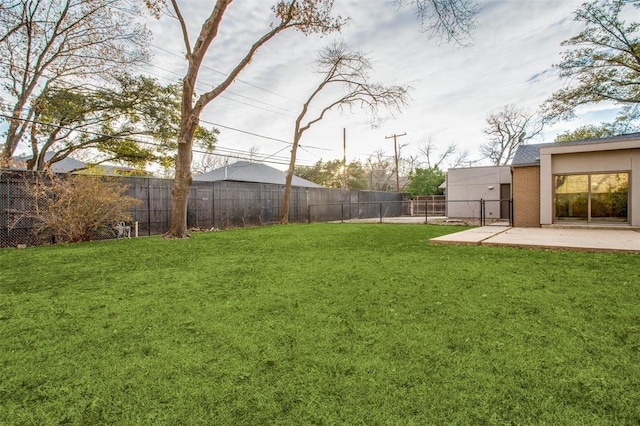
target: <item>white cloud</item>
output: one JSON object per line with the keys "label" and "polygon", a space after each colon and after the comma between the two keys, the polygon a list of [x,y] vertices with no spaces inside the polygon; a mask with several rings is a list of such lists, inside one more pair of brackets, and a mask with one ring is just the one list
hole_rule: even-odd
{"label": "white cloud", "polygon": [[[299,153],[300,162],[305,164],[342,157],[342,128],[347,127],[347,157],[363,159],[378,149],[393,153],[393,144],[384,136],[406,132],[407,136],[398,141],[409,144],[408,153],[431,136],[437,144],[455,143],[478,158],[487,114],[509,103],[534,110],[562,85],[551,65],[560,62],[561,42],[580,31],[573,19],[573,12],[584,0],[493,0],[484,2],[484,9],[479,16],[472,46],[465,48],[436,43],[420,31],[412,9],[396,9],[393,2],[382,0],[336,0],[335,12],[352,19],[340,36],[354,48],[368,53],[373,62],[375,73],[371,79],[386,84],[412,85],[412,104],[394,118],[382,117],[377,128],[371,129],[367,115],[333,112],[304,135],[302,145],[327,148],[332,151],[310,149]],[[252,99],[242,98],[229,93],[213,102],[203,113],[204,120],[290,141],[295,118],[302,104],[321,77],[315,73],[313,63],[317,51],[335,36],[322,38],[291,32],[281,34],[260,50],[254,60],[240,76],[240,80],[233,84],[229,91]],[[269,2],[255,0],[231,3],[219,35],[204,64],[218,71],[229,72],[250,46],[268,27],[271,20]],[[272,153],[283,148],[284,144],[222,129],[219,145],[240,149],[259,146],[262,154]],[[163,19],[152,24],[156,45],[175,53],[185,52],[176,20]],[[193,39],[212,6],[208,1],[188,1],[189,8],[184,10]],[[184,70],[184,61],[156,49],[158,66],[172,70]],[[216,84],[222,77],[206,67],[200,75],[201,85]],[[600,122],[603,114],[587,115],[583,119]],[[584,123],[580,121],[563,124],[575,127]],[[555,135],[547,131],[545,137],[551,141]]]}

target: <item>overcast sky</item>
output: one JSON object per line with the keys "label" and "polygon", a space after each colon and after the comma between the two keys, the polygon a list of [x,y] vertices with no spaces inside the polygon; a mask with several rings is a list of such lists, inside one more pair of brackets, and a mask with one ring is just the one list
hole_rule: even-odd
{"label": "overcast sky", "polygon": [[[573,13],[583,0],[483,0],[471,46],[467,47],[439,43],[423,34],[411,8],[397,9],[392,0],[335,0],[334,12],[351,20],[341,33],[324,37],[308,36],[292,31],[282,33],[262,48],[251,63],[223,96],[214,100],[205,110],[202,119],[216,124],[220,131],[218,144],[221,150],[247,151],[255,146],[262,155],[274,155],[270,160],[285,163],[291,149],[285,143],[263,137],[291,142],[295,119],[305,101],[323,77],[315,72],[314,62],[318,50],[332,41],[343,39],[352,49],[367,53],[373,64],[372,81],[388,85],[394,84],[410,86],[411,103],[401,112],[391,116],[382,112],[376,126],[372,126],[370,117],[359,111],[333,112],[303,135],[298,164],[309,165],[319,160],[342,159],[344,127],[347,135],[347,161],[364,160],[378,150],[393,157],[393,140],[384,138],[391,135],[407,133],[397,141],[405,145],[404,154],[416,153],[420,145],[430,140],[441,149],[452,143],[469,152],[471,160],[481,160],[479,147],[485,140],[486,115],[508,104],[535,110],[556,90],[564,84],[552,66],[561,60],[562,42],[580,31],[580,25],[573,20]],[[199,76],[199,93],[221,81],[222,73],[229,72],[256,39],[267,30],[272,19],[269,0],[236,0],[229,8]],[[148,24],[155,37],[151,49],[154,55],[153,65],[145,70],[165,83],[179,80],[185,71],[184,46],[177,20],[167,16]],[[577,119],[548,128],[539,142],[552,142],[557,134],[584,124],[611,121],[617,110],[607,105],[594,105],[579,111]],[[181,1],[184,18],[189,21],[192,43],[213,2],[204,0]],[[285,165],[271,164],[284,170]],[[489,164],[481,161],[473,165]]]}

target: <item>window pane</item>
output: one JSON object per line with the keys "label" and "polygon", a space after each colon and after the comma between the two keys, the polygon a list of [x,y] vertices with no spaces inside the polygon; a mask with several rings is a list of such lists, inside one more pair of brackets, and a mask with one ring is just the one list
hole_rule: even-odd
{"label": "window pane", "polygon": [[589,183],[588,175],[561,175],[555,177],[555,216],[557,220],[587,220],[588,216],[588,197]]}
{"label": "window pane", "polygon": [[605,174],[591,175],[591,218],[595,221],[627,221],[627,216],[629,177],[628,173],[618,173],[616,174]]}

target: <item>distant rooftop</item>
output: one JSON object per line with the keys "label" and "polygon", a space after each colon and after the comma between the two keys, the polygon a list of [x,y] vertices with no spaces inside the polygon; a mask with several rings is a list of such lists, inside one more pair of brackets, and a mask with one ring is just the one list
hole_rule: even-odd
{"label": "distant rooftop", "polygon": [[[194,176],[192,180],[203,182],[226,181],[250,182],[285,185],[286,181],[286,173],[274,168],[261,163],[256,163],[248,161],[239,161],[202,174]],[[294,175],[291,186],[304,187],[321,188],[322,186]]]}
{"label": "distant rooftop", "polygon": [[[56,173],[69,173],[69,172],[85,168],[88,166],[84,163],[71,157],[67,157],[51,165],[51,170]],[[14,160],[19,163],[25,163],[32,158],[32,155],[22,155],[20,156],[14,157]],[[49,152],[45,154],[45,161],[49,161],[53,157],[53,153]]]}
{"label": "distant rooftop", "polygon": [[[91,165],[68,156],[59,161],[55,162],[51,165],[51,170],[56,173],[67,173],[76,172],[81,173]],[[134,169],[128,167],[99,164],[96,167],[102,170],[107,174],[115,174],[119,172],[133,171]],[[12,158],[18,163],[25,163],[32,158],[32,155],[27,154],[14,157]],[[45,153],[45,161],[50,161],[54,155],[53,151]],[[25,169],[24,165],[16,167],[19,169]]]}

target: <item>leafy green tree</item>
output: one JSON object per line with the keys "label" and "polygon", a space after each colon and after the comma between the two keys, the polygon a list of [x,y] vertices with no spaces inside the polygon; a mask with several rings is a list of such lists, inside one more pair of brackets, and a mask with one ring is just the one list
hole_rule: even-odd
{"label": "leafy green tree", "polygon": [[409,193],[413,196],[424,195],[440,195],[444,192],[438,187],[446,180],[445,173],[436,166],[431,168],[417,168],[408,176],[409,182],[405,189],[405,191]]}
{"label": "leafy green tree", "polygon": [[632,133],[640,131],[640,103],[626,108],[619,115],[613,123],[601,123],[598,125],[584,125],[572,131],[568,131],[557,136],[555,142],[564,142],[591,139],[598,139],[615,136],[616,135]]}
{"label": "leafy green tree", "polygon": [[[640,23],[624,21],[627,8],[640,7],[639,0],[596,0],[582,5],[575,13],[575,21],[584,25],[584,29],[577,35],[563,42],[563,46],[571,47],[564,52],[562,62],[556,66],[560,71],[560,76],[569,82],[569,86],[556,92],[545,102],[544,107],[546,117],[553,120],[573,118],[577,106],[603,102],[612,102],[623,107],[623,116],[638,116],[632,111],[640,102]],[[607,128],[602,128],[594,133],[602,132],[607,133]]]}
{"label": "leafy green tree", "polygon": [[9,160],[29,130],[34,112],[29,106],[51,87],[66,88],[78,87],[89,83],[100,84],[133,65],[138,64],[147,58],[146,49],[148,34],[135,18],[138,10],[136,3],[125,0],[16,0],[4,3],[0,12],[0,84],[4,100],[0,105],[0,110],[8,124],[0,156]]}
{"label": "leafy green tree", "polygon": [[367,181],[366,172],[361,162],[359,161],[347,163],[347,168],[346,172],[347,178],[347,188],[349,189],[368,190]]}
{"label": "leafy green tree", "polygon": [[[114,86],[88,90],[50,87],[39,96],[34,103],[30,135],[32,157],[27,163],[27,168],[41,170],[54,163],[62,160],[74,152],[93,150],[96,164],[107,161],[116,161],[130,166],[142,168],[148,163],[155,162],[169,167],[175,159],[176,140],[179,128],[181,93],[179,85],[162,86],[154,79],[142,76],[118,76]],[[216,140],[217,129],[209,130],[200,126],[196,129],[195,138],[200,146],[208,150],[213,150]],[[141,137],[147,138],[150,143],[140,142]]]}
{"label": "leafy green tree", "polygon": [[[294,174],[299,177],[306,179],[323,186],[333,188],[342,188],[344,175],[343,170],[343,163],[339,160],[334,160],[325,162],[320,160],[312,166],[297,166],[294,170]],[[346,188],[351,189],[367,189],[367,182],[364,170],[360,162],[352,162],[347,164],[346,171]]]}
{"label": "leafy green tree", "polygon": [[[339,172],[340,162],[339,160],[325,162],[319,159],[313,166],[296,166],[294,170],[294,174],[299,177],[303,178],[323,186],[330,187],[340,187],[335,185],[338,183],[336,176]],[[337,167],[333,166],[337,163]]]}
{"label": "leafy green tree", "polygon": [[604,138],[613,136],[616,134],[612,125],[607,123],[602,123],[599,125],[594,125],[590,124],[582,126],[573,130],[562,133],[556,136],[555,142],[566,142],[583,140]]}

